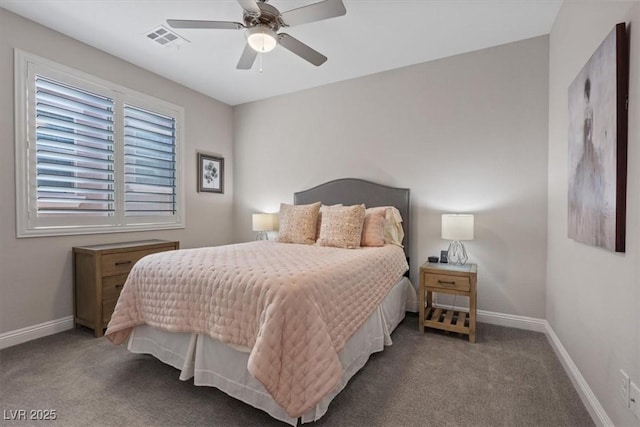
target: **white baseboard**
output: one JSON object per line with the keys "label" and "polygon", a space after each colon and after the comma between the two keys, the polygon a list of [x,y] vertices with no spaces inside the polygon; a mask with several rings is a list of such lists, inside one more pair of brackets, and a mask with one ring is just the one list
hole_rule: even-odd
{"label": "white baseboard", "polygon": [[595,424],[604,427],[615,426],[609,417],[575,364],[548,322],[545,320],[546,328],[546,335],[551,345],[564,368],[567,373],[583,403],[590,414]]}
{"label": "white baseboard", "polygon": [[73,328],[74,326],[73,316],[69,316],[63,318],[8,332],[0,334],[0,349],[2,349],[13,346],[39,338],[57,333]]}
{"label": "white baseboard", "polygon": [[544,333],[545,331],[546,320],[542,319],[496,312],[481,310],[477,310],[477,318],[478,322],[491,324],[538,332]]}
{"label": "white baseboard", "polygon": [[[546,320],[537,318],[494,312],[483,310],[477,310],[477,321],[481,323],[485,323],[532,331],[544,333],[546,332]],[[435,303],[434,306],[441,308],[468,311],[468,308]]]}

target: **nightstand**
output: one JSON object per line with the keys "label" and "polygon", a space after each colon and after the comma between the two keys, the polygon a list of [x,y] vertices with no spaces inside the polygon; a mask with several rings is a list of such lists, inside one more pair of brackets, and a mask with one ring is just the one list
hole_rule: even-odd
{"label": "nightstand", "polygon": [[[460,333],[468,335],[470,342],[476,343],[476,324],[477,292],[476,288],[477,276],[477,264],[454,265],[426,262],[420,268],[419,315],[419,330],[423,333],[425,327]],[[432,296],[433,292],[465,296],[469,298],[469,312],[451,309],[438,308],[433,306]]]}

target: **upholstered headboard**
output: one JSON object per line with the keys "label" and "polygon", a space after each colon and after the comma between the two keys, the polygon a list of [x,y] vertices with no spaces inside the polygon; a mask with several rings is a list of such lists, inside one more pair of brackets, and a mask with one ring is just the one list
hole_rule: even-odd
{"label": "upholstered headboard", "polygon": [[359,204],[364,203],[366,207],[387,206],[395,206],[402,215],[405,235],[403,242],[405,254],[409,258],[410,248],[410,190],[405,188],[397,188],[379,184],[361,179],[351,178],[345,178],[331,181],[306,190],[294,193],[294,204],[307,204],[319,201],[328,205],[341,203],[345,205]]}

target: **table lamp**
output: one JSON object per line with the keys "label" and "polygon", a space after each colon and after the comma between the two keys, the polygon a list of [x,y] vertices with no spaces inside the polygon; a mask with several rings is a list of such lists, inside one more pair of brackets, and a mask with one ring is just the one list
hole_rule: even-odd
{"label": "table lamp", "polygon": [[468,259],[467,253],[462,240],[474,240],[474,215],[470,214],[442,214],[441,235],[442,239],[451,240],[448,250],[447,258],[450,264],[464,265]]}
{"label": "table lamp", "polygon": [[269,240],[267,232],[276,230],[276,226],[277,215],[278,214],[261,213],[257,214],[252,214],[252,230],[257,232],[256,240]]}

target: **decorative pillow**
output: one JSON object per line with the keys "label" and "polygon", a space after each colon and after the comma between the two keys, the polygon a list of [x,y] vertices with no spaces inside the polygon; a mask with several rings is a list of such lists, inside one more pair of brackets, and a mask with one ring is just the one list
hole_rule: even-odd
{"label": "decorative pillow", "polygon": [[385,211],[379,210],[366,209],[362,233],[361,246],[377,247],[384,246],[385,242],[384,237],[384,227],[386,220],[385,215]]}
{"label": "decorative pillow", "polygon": [[306,205],[291,205],[282,203],[280,206],[279,219],[279,230],[278,241],[285,243],[312,244],[316,241],[316,232],[320,202]]}
{"label": "decorative pillow", "polygon": [[385,221],[383,229],[384,233],[384,240],[385,244],[392,244],[403,247],[402,242],[404,235],[404,230],[402,226],[402,218],[398,209],[392,206],[385,206],[383,207],[378,207],[368,208],[367,211],[376,214],[383,214],[385,217]]}
{"label": "decorative pillow", "polygon": [[327,206],[323,212],[320,235],[317,243],[322,246],[328,246],[344,248],[356,248],[360,247],[365,211],[364,205],[355,205],[351,206]]}
{"label": "decorative pillow", "polygon": [[343,204],[336,204],[334,205],[321,205],[318,216],[317,225],[316,240],[319,238],[321,226],[322,218],[323,211],[328,207],[332,207],[343,206]]}

